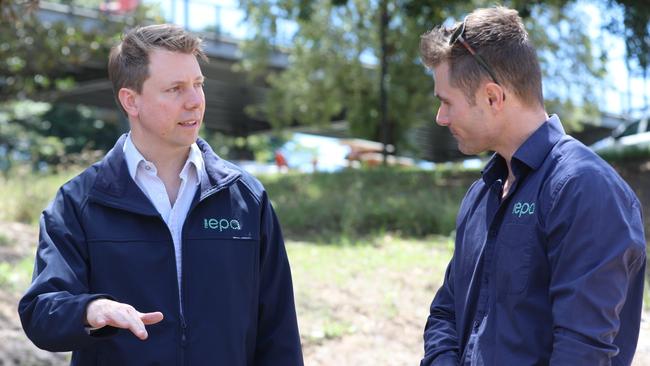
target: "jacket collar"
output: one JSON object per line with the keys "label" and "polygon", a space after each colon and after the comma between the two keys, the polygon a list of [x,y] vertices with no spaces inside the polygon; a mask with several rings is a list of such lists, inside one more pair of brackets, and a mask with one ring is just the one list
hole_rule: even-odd
{"label": "jacket collar", "polygon": [[[99,163],[95,182],[90,192],[90,196],[103,202],[121,208],[127,208],[145,214],[154,215],[158,214],[154,207],[134,181],[129,172],[123,149],[127,134],[123,134],[118,140],[115,145]],[[199,138],[196,143],[200,150],[204,161],[207,177],[201,180],[201,199],[212,193],[232,183],[240,177],[241,173],[224,160],[217,156],[207,142]]]}

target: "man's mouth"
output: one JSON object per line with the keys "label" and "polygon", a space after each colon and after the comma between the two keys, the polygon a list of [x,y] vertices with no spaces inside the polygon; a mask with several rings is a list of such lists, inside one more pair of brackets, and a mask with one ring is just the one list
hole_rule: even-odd
{"label": "man's mouth", "polygon": [[182,126],[193,126],[197,124],[198,123],[197,120],[191,120],[187,121],[179,122],[178,124]]}

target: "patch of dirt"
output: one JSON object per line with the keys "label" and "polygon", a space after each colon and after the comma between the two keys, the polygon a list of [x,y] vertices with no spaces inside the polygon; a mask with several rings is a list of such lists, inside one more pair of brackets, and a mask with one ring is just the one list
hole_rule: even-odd
{"label": "patch of dirt", "polygon": [[[332,336],[319,334],[319,325],[306,313],[310,312],[298,297],[298,309],[299,323],[303,339],[305,364],[310,366],[367,365],[419,365],[422,349],[422,332],[425,319],[421,315],[426,313],[433,295],[432,289],[425,291],[413,291],[414,288],[423,289],[427,287],[429,276],[420,269],[398,273],[383,273],[379,270],[370,278],[357,277],[347,283],[347,287],[338,287],[334,284],[319,284],[322,288],[318,291],[311,290],[310,294],[319,293],[318,297],[309,300],[329,310],[328,316],[344,327],[340,334]],[[314,333],[321,338],[316,341],[308,341]]]}

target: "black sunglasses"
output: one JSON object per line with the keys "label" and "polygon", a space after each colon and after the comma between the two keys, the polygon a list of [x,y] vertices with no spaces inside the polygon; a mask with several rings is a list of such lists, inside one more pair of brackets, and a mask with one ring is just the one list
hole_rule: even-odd
{"label": "black sunglasses", "polygon": [[485,69],[492,79],[496,84],[500,85],[496,78],[494,73],[485,61],[468,43],[463,36],[465,31],[465,27],[467,18],[466,16],[461,26],[460,26],[454,31],[449,40],[449,45],[452,46],[457,42],[460,42],[481,66]]}

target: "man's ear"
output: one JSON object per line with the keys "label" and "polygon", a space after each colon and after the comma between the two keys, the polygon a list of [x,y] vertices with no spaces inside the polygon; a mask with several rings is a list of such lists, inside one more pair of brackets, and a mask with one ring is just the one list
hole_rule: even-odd
{"label": "man's ear", "polygon": [[138,117],[139,111],[137,101],[137,94],[134,90],[127,88],[121,88],[118,92],[118,98],[123,108],[126,112],[128,116]]}
{"label": "man's ear", "polygon": [[485,98],[487,98],[487,102],[493,110],[498,111],[502,110],[504,107],[506,97],[504,88],[498,84],[490,82],[490,83],[485,84],[484,89],[485,94]]}

